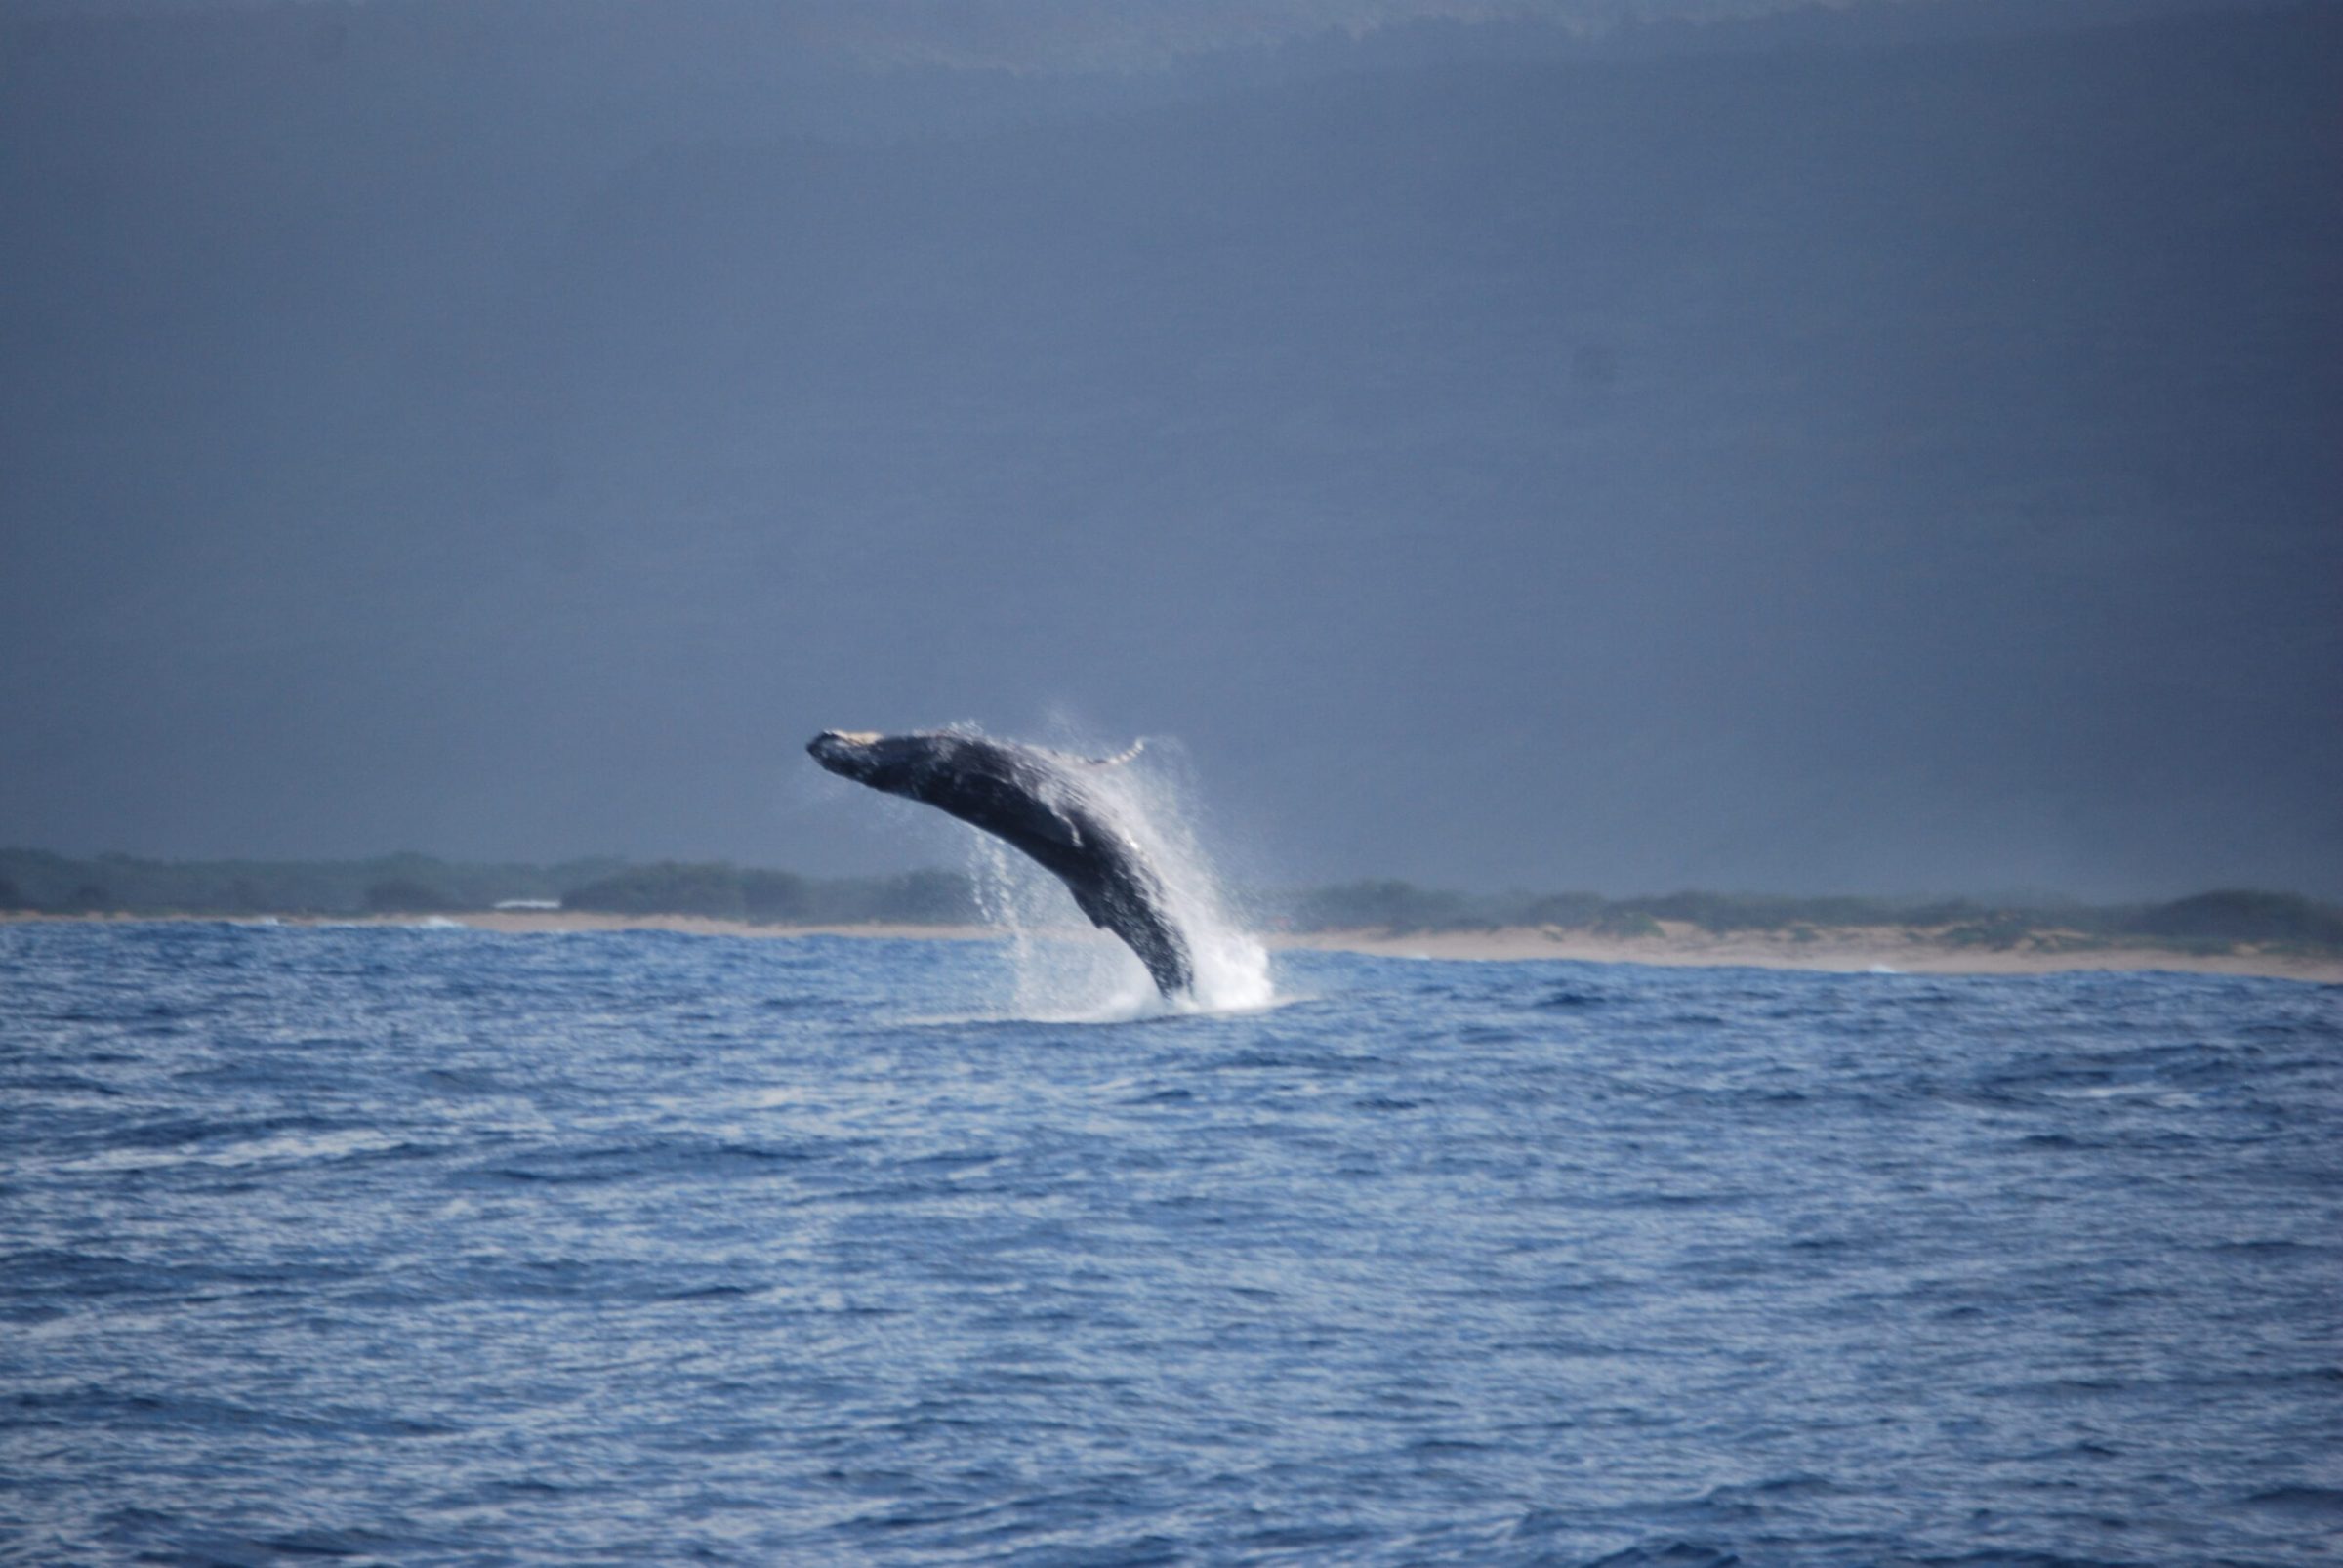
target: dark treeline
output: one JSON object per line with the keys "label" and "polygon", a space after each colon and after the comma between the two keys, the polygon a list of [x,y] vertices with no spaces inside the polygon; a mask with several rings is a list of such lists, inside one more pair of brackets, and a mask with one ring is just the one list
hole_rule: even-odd
{"label": "dark treeline", "polygon": [[424,913],[485,908],[506,900],[558,901],[571,890],[622,871],[626,863],[613,857],[580,859],[553,865],[454,863],[414,852],[347,861],[162,861],[110,853],[81,860],[35,849],[0,848],[0,907],[54,913],[335,914]]}
{"label": "dark treeline", "polygon": [[[0,849],[0,910],[55,914],[359,915],[450,913],[522,901],[573,910],[635,915],[677,914],[785,925],[971,924],[984,920],[972,882],[964,874],[930,870],[881,878],[818,878],[720,862],[634,864],[604,856],[547,865],[456,863],[412,853],[338,862],[248,861],[165,862],[112,854],[79,860],[35,849]],[[1951,943],[1999,948],[2053,939],[2066,946],[2117,941],[2215,951],[2240,943],[2343,950],[2343,908],[2284,892],[2238,889],[2213,891],[2161,903],[2088,905],[2047,899],[2001,901],[1732,894],[1693,891],[1614,899],[1590,892],[1473,894],[1373,880],[1323,887],[1253,892],[1242,901],[1255,923],[1293,931],[1370,929],[1400,933],[1532,926],[1625,936],[1658,934],[1666,921],[1717,934],[1766,931],[1796,937],[1835,928],[1883,927],[1924,931]]]}
{"label": "dark treeline", "polygon": [[1368,881],[1288,894],[1276,916],[1300,930],[1377,928],[1398,932],[1543,926],[1613,935],[1658,935],[1664,922],[1682,923],[1713,934],[1765,931],[1800,935],[1836,928],[1876,927],[1921,930],[1960,946],[2010,947],[2056,932],[2069,945],[2123,941],[2185,949],[2218,950],[2240,943],[2343,949],[2343,908],[2289,893],[2245,889],[2217,890],[2161,903],[2090,905],[2048,899],[1988,902],[1964,898],[1911,900],[1842,896],[1793,896],[1688,891],[1615,899],[1592,893],[1469,895],[1392,881]]}
{"label": "dark treeline", "polygon": [[625,914],[674,913],[781,924],[855,924],[868,923],[968,924],[980,919],[973,887],[965,875],[927,869],[887,878],[811,878],[777,870],[734,867],[726,863],[662,863],[629,867],[571,890],[563,896],[564,908]]}
{"label": "dark treeline", "polygon": [[884,878],[819,879],[721,863],[631,864],[615,857],[585,858],[551,865],[459,863],[410,852],[353,861],[158,861],[112,854],[80,860],[39,850],[0,849],[0,909],[51,913],[362,915],[448,913],[520,903],[618,914],[679,914],[789,924],[846,924],[876,922],[963,923],[978,919],[972,887],[963,875],[928,871]]}

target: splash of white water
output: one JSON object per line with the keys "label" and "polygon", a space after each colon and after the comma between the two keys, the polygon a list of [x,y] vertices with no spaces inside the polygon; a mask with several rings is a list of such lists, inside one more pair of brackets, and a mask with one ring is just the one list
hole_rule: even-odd
{"label": "splash of white water", "polygon": [[1062,1021],[1126,1019],[1166,1013],[1242,1011],[1269,1007],[1277,1000],[1267,951],[1232,914],[1176,786],[1145,757],[1085,771],[1082,781],[1113,825],[1143,849],[1165,885],[1169,916],[1190,944],[1195,979],[1190,993],[1168,1001],[1158,994],[1143,966],[1122,942],[1089,927],[1054,877],[989,835],[975,835],[971,870],[981,912],[1007,935],[1013,990],[1010,1005],[1019,1016]]}

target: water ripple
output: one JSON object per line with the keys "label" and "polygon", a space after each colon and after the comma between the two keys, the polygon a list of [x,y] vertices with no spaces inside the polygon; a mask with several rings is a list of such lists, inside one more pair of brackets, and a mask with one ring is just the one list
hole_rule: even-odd
{"label": "water ripple", "polygon": [[1965,980],[1288,955],[1277,983],[1299,1002],[1254,1013],[1095,1023],[1021,1019],[969,1004],[1007,994],[994,945],[179,925],[0,927],[0,1561],[707,1561],[1792,1564],[2324,1561],[2343,1518],[2332,1460],[2343,1168],[2343,989],[2158,974]]}

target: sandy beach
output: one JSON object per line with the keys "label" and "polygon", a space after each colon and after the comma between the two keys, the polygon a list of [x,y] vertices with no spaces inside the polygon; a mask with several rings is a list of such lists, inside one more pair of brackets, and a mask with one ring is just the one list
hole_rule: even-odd
{"label": "sandy beach", "polygon": [[[1772,930],[1717,934],[1684,922],[1661,922],[1658,935],[1612,936],[1553,926],[1397,933],[1377,929],[1261,933],[1269,948],[1336,950],[1407,958],[1491,962],[1548,959],[1666,966],[1747,967],[1826,971],[1963,974],[2035,974],[2081,970],[2145,970],[2268,976],[2329,984],[2343,983],[2343,956],[2240,945],[2227,953],[2201,953],[2145,946],[2093,945],[2079,933],[2037,932],[2005,949],[1953,942],[1934,932],[1897,927],[1819,928],[1801,937]],[[987,939],[997,934],[988,927],[889,924],[787,926],[680,915],[623,915],[566,911],[498,910],[430,916],[254,917],[288,924],[412,924],[426,919],[506,933],[648,929],[686,934],[784,938],[819,935],[934,940]],[[70,917],[8,914],[0,919],[137,919],[126,915]],[[1070,928],[1062,934],[1073,939],[1101,939],[1084,928]]]}
{"label": "sandy beach", "polygon": [[1544,958],[1667,966],[1734,966],[1829,971],[1963,974],[2036,974],[2079,970],[2156,970],[2280,977],[2323,983],[2343,983],[2343,956],[2270,950],[2241,945],[2229,953],[2196,953],[2143,946],[2086,946],[2082,937],[2051,932],[2005,949],[1954,943],[1902,928],[1821,928],[1807,940],[1766,930],[1719,935],[1685,923],[1665,922],[1658,936],[1609,937],[1563,928],[1509,928],[1491,930],[1397,934],[1368,931],[1325,932],[1272,937],[1272,947],[1317,947],[1407,957],[1498,961]]}

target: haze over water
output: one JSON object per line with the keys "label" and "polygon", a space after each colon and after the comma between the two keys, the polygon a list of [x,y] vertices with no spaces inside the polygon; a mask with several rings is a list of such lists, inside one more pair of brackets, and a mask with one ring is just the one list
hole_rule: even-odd
{"label": "haze over water", "polygon": [[2239,886],[2343,898],[2342,574],[2343,276],[2343,10],[2188,0],[1493,0],[1131,6],[927,0],[384,0],[350,5],[22,0],[0,11],[0,845],[181,858],[718,859],[835,876],[920,865],[899,838],[797,801],[798,739],[826,723],[897,730],[960,715],[1026,734],[1062,709],[1115,733],[1178,735],[1274,887],[1389,876],[1442,887],[2162,899]]}
{"label": "haze over water", "polygon": [[1086,1025],[1021,1016],[1008,944],[62,922],[0,927],[0,1556],[9,1561],[743,1562],[2324,1563],[2343,1525],[2335,1282],[2343,1258],[2343,993],[2329,986],[2152,974],[1971,979],[1280,956],[1273,1010]]}

